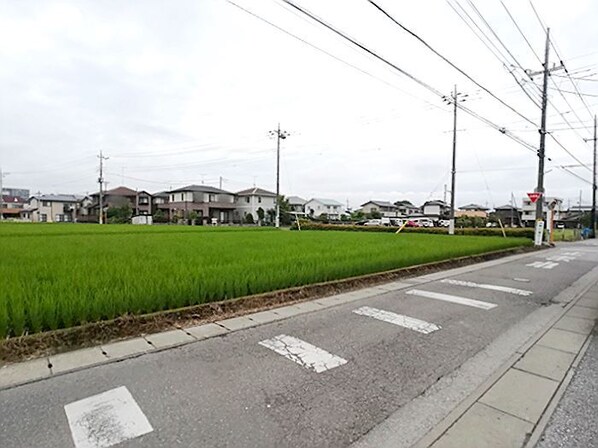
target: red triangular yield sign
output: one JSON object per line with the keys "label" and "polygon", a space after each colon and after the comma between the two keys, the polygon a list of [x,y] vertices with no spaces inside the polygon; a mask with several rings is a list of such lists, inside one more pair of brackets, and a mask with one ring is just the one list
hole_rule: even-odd
{"label": "red triangular yield sign", "polygon": [[527,193],[528,196],[532,203],[535,203],[542,195],[543,194],[538,192],[535,192],[531,193]]}

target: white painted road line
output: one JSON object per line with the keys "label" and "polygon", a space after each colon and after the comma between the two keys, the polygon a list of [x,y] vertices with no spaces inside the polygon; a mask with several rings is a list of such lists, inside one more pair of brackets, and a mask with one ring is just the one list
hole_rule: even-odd
{"label": "white painted road line", "polygon": [[399,326],[425,334],[431,333],[440,329],[441,327],[435,324],[431,323],[407,316],[394,313],[366,306],[353,310],[353,313],[374,318],[379,320]]}
{"label": "white painted road line", "polygon": [[559,265],[559,263],[546,261],[547,262],[538,261],[531,263],[526,265],[526,266],[541,269],[552,269],[557,266]]}
{"label": "white painted road line", "polygon": [[299,339],[282,334],[270,339],[259,342],[260,345],[264,346],[304,367],[319,373],[346,364],[346,360]]}
{"label": "white painted road line", "polygon": [[567,263],[575,259],[575,257],[573,257],[565,255],[558,255],[556,256],[552,256],[547,258],[548,261],[560,261],[567,262]]}
{"label": "white painted road line", "polygon": [[478,308],[488,310],[495,308],[497,305],[495,304],[462,297],[427,291],[414,289],[406,292],[406,294],[418,296],[432,299],[445,301],[454,303]]}
{"label": "white painted road line", "polygon": [[534,293],[531,291],[514,288],[488,284],[482,284],[468,281],[464,281],[452,279],[444,279],[440,282],[453,285],[460,286],[464,286],[474,288],[478,288],[497,291],[504,292],[516,295],[525,296],[529,296]]}
{"label": "white painted road line", "polygon": [[75,448],[106,448],[143,435],[154,430],[126,387],[124,386],[65,405],[65,411],[70,427]]}

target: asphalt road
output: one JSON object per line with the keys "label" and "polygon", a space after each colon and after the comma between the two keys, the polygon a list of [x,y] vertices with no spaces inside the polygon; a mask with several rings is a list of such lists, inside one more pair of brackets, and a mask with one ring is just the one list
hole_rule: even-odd
{"label": "asphalt road", "polygon": [[[50,378],[0,392],[0,446],[13,448],[122,446],[127,447],[339,447],[348,446],[445,377],[529,315],[550,303],[551,299],[598,264],[598,247],[578,243],[511,259],[482,269],[472,267],[448,280],[410,279],[413,287],[201,341],[177,348]],[[480,288],[471,282],[530,291],[531,295]],[[462,304],[464,298],[478,302]],[[560,257],[556,262],[546,258]]]}

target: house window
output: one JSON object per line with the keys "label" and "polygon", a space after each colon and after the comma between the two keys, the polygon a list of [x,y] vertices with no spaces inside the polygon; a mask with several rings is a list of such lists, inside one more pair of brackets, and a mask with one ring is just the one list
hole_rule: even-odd
{"label": "house window", "polygon": [[216,202],[216,195],[214,194],[209,194],[209,196],[208,201],[211,202]]}
{"label": "house window", "polygon": [[185,194],[183,193],[182,192],[180,196],[181,198],[181,202],[184,201],[185,201]]}
{"label": "house window", "polygon": [[42,206],[46,207],[50,207],[50,202],[48,201],[42,201]]}
{"label": "house window", "polygon": [[47,222],[47,214],[41,214],[40,217],[40,222]]}
{"label": "house window", "polygon": [[261,203],[262,201],[262,200],[261,196],[258,196],[258,203]]}
{"label": "house window", "polygon": [[146,196],[141,196],[143,197],[139,197],[139,204],[142,205],[147,205],[149,202],[149,198]]}
{"label": "house window", "polygon": [[245,199],[246,204],[247,203],[250,203],[250,198],[248,195]]}

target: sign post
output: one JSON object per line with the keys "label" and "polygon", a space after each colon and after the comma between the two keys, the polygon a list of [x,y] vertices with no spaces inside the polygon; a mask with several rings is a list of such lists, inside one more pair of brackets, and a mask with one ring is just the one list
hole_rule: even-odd
{"label": "sign post", "polygon": [[[542,245],[544,229],[545,224],[542,216],[536,216],[535,227],[535,235],[534,242],[535,246],[540,246]],[[539,200],[541,200],[542,194],[541,192],[532,192],[527,194],[531,202],[535,203]],[[540,206],[540,210],[544,209]]]}

